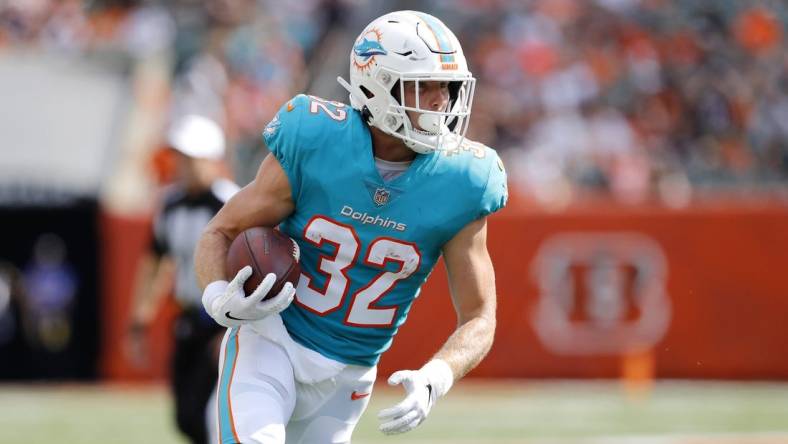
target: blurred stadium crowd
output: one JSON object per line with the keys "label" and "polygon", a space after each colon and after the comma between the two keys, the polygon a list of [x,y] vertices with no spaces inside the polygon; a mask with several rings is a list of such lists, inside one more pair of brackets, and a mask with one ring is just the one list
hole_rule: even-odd
{"label": "blurred stadium crowd", "polygon": [[169,67],[169,95],[163,100],[167,118],[192,111],[217,119],[227,130],[236,177],[241,184],[250,179],[264,150],[259,132],[288,97],[303,92],[346,101],[334,78],[346,75],[348,49],[364,23],[388,9],[421,9],[439,16],[460,38],[471,67],[479,81],[469,136],[496,148],[507,162],[514,191],[548,207],[559,208],[589,196],[603,195],[629,205],[653,201],[681,208],[704,191],[757,192],[780,190],[788,174],[788,50],[784,31],[788,18],[788,4],[782,1],[680,0],[435,0],[431,1],[307,0],[284,2],[269,0],[146,1],[140,0],[0,0],[0,53],[22,48],[89,55],[121,53],[136,60],[164,59]]}

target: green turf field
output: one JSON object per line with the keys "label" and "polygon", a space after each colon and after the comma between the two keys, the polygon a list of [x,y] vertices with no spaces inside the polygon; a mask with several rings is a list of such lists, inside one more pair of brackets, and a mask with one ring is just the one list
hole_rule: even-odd
{"label": "green turf field", "polygon": [[[769,444],[788,443],[788,384],[752,384],[673,382],[658,383],[650,395],[641,398],[628,396],[617,382],[600,382],[596,383],[531,381],[504,383],[462,383],[437,405],[427,422],[415,431],[396,437],[385,437],[377,431],[375,415],[378,410],[398,401],[400,391],[378,386],[370,406],[354,436],[355,444],[402,443],[447,443],[682,444]],[[175,433],[170,422],[170,402],[167,392],[159,387],[76,386],[70,385],[46,386],[0,386],[0,443],[60,443],[97,444],[118,443],[173,444],[182,442]]]}

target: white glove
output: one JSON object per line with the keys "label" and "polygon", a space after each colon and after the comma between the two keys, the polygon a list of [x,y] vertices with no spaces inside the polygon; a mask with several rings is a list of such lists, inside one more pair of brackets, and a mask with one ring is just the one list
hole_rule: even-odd
{"label": "white glove", "polygon": [[287,282],[275,297],[262,302],[277,279],[275,273],[270,273],[264,278],[259,286],[247,297],[244,292],[243,286],[252,273],[252,269],[249,265],[240,270],[231,282],[223,281],[214,281],[205,288],[202,298],[203,305],[207,313],[219,324],[226,327],[236,327],[246,323],[256,321],[272,314],[279,313],[289,306],[295,296],[295,290],[292,284]]}
{"label": "white glove", "polygon": [[402,433],[412,430],[425,420],[436,400],[447,392],[451,388],[454,379],[452,371],[445,361],[438,359],[433,359],[419,370],[404,370],[393,373],[388,380],[389,385],[395,385],[402,384],[406,391],[406,398],[395,406],[379,411],[378,418],[381,422],[379,429],[385,434],[389,435]]}

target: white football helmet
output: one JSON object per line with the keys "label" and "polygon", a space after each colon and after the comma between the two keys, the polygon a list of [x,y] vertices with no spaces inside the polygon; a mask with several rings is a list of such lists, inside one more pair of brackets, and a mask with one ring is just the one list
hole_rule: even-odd
{"label": "white football helmet", "polygon": [[[402,139],[407,146],[418,153],[426,153],[436,150],[452,150],[462,142],[468,127],[475,84],[475,80],[469,70],[458,39],[440,20],[428,14],[415,11],[397,11],[385,15],[371,22],[358,37],[350,54],[350,84],[338,76],[338,81],[350,94],[350,102],[352,107],[361,111],[369,124],[392,136]],[[446,110],[436,111],[421,107],[418,101],[420,82],[427,81],[449,82],[449,104]],[[404,82],[416,82],[416,107],[404,106]],[[418,125],[421,129],[415,128],[406,111],[418,113]]]}

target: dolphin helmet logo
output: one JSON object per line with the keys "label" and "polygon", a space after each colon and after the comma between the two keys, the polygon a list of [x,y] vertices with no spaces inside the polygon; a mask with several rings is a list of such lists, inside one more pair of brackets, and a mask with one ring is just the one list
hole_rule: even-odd
{"label": "dolphin helmet logo", "polygon": [[353,63],[356,68],[362,71],[369,68],[374,61],[376,55],[387,55],[388,51],[381,45],[381,33],[378,29],[374,28],[363,34],[353,47]]}
{"label": "dolphin helmet logo", "polygon": [[355,55],[366,61],[371,57],[375,55],[386,55],[387,52],[378,41],[370,40],[364,37],[362,41],[357,44],[354,48]]}

